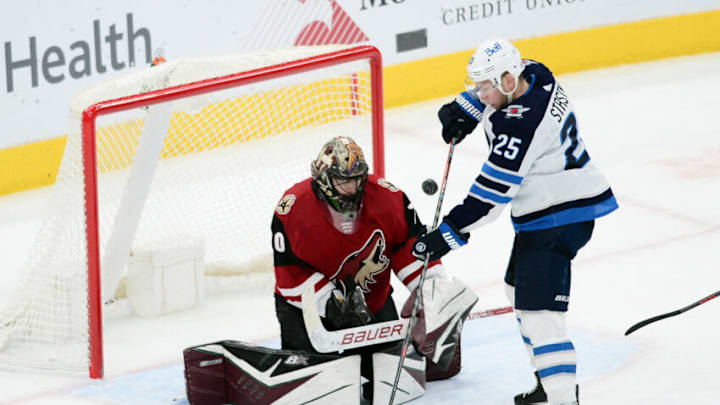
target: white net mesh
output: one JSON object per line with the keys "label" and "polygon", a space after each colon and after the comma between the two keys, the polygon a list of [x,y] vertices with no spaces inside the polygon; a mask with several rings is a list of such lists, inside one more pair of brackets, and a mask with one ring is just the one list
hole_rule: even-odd
{"label": "white net mesh", "polygon": [[[351,135],[364,150],[370,166],[374,166],[369,61],[362,60],[213,92],[162,104],[100,116],[96,121],[96,147],[98,183],[98,225],[104,301],[114,296],[131,248],[182,235],[204,238],[206,272],[228,274],[269,270],[255,263],[271,263],[269,226],[274,207],[285,188],[309,176],[309,164],[325,141],[336,135]],[[88,323],[88,273],[82,143],[80,117],[83,110],[94,103],[300,59],[340,49],[336,46],[260,52],[235,57],[170,62],[95,86],[75,97],[71,104],[74,120],[52,197],[51,210],[37,238],[19,288],[0,314],[0,365],[87,372],[89,364]]]}

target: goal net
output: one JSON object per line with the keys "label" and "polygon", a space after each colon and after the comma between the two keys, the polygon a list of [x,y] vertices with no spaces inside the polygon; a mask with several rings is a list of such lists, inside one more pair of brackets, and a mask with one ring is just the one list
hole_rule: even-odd
{"label": "goal net", "polygon": [[363,149],[372,171],[383,175],[381,58],[374,46],[321,46],[262,51],[233,56],[171,61],[104,82],[80,93],[71,100],[72,124],[58,176],[52,192],[50,211],[35,242],[21,280],[7,307],[0,311],[0,366],[40,368],[90,374],[92,378],[102,377],[102,308],[122,295],[122,283],[131,249],[169,238],[202,238],[206,274],[240,275],[271,270],[270,222],[275,205],[285,189],[309,176],[310,163],[326,140],[338,135],[352,136]]}

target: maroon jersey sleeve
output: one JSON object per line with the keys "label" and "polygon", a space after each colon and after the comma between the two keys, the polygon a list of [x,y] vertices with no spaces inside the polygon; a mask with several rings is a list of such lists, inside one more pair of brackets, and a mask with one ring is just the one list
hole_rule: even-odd
{"label": "maroon jersey sleeve", "polygon": [[293,228],[293,221],[288,221],[291,229],[286,229],[285,221],[290,213],[295,198],[294,194],[286,194],[279,203],[274,213],[271,225],[274,269],[276,283],[274,292],[281,296],[289,303],[302,309],[301,295],[307,285],[314,285],[317,301],[318,310],[321,316],[325,315],[326,303],[332,291],[335,287],[326,276],[304,260],[296,255],[293,249],[293,240],[297,240],[297,235],[301,230]]}

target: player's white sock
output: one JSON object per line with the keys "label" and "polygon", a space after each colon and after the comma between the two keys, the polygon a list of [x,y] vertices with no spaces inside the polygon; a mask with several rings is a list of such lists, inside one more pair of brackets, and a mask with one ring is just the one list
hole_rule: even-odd
{"label": "player's white sock", "polygon": [[[531,339],[527,336],[523,334],[522,321],[522,313],[523,311],[515,309],[515,314],[518,324],[523,342],[524,342],[532,368],[535,369],[535,365],[534,360],[532,343]],[[515,306],[515,288],[509,284],[505,284],[505,289],[506,295],[511,305]]]}
{"label": "player's white sock", "polygon": [[576,370],[577,361],[574,347],[567,334],[564,312],[552,311],[522,311],[521,318],[521,329],[524,335],[532,341],[534,363],[544,389],[547,394],[549,404],[571,404],[575,402]]}

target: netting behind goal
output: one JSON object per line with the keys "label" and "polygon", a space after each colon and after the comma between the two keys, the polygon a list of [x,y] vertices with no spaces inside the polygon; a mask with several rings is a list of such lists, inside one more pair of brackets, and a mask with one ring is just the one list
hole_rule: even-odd
{"label": "netting behind goal", "polygon": [[383,174],[382,105],[379,52],[373,47],[328,46],[267,51],[229,57],[173,61],[105,82],[81,93],[72,100],[73,123],[51,201],[51,211],[32,250],[21,284],[0,314],[0,365],[84,372],[94,377],[102,376],[102,352],[101,303],[116,300],[131,250],[170,238],[189,237],[204,240],[206,274],[237,274],[270,269],[270,222],[275,205],[285,189],[309,176],[309,165],[323,143],[335,135],[351,135],[364,150],[372,171]]}

